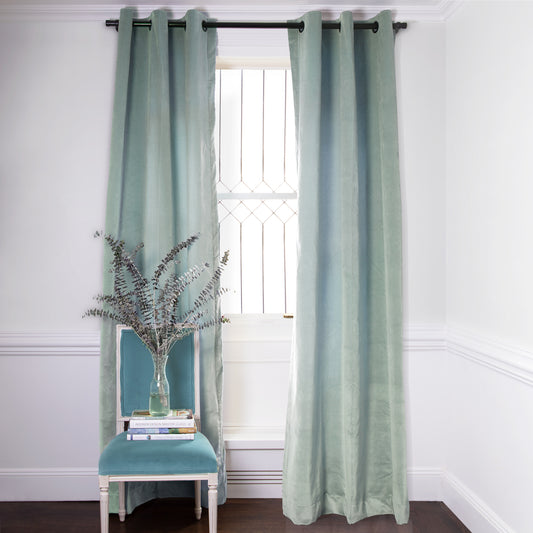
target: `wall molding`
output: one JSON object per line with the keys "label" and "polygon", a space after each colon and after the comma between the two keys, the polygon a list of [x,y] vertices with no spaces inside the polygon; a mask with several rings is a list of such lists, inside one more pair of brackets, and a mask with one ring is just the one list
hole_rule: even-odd
{"label": "wall molding", "polygon": [[[10,21],[17,20],[24,21],[77,22],[102,22],[108,18],[118,18],[122,4],[97,3],[88,1],[83,4],[75,4],[68,2],[44,4],[33,4],[23,0],[18,3],[0,5],[0,20]],[[289,4],[263,4],[257,5],[228,3],[224,5],[208,1],[202,5],[211,17],[223,20],[287,20],[296,18],[309,11],[318,10],[323,12],[325,18],[337,18],[342,11],[349,10],[351,6],[341,3],[305,4],[295,3]],[[395,3],[375,3],[370,0],[364,0],[357,3],[357,9],[352,10],[357,19],[365,19],[373,16],[383,10],[390,9],[397,20],[429,22],[445,22],[465,0],[434,0],[426,3],[404,1]],[[136,5],[139,17],[144,17],[161,5],[159,3],[148,3]],[[199,8],[196,4],[183,4],[171,10],[174,17],[181,17],[189,9]]]}
{"label": "wall molding", "polygon": [[0,332],[0,356],[56,356],[60,355],[67,356],[100,356],[100,332],[49,331],[40,332],[30,331],[19,331],[17,332]]}
{"label": "wall molding", "polygon": [[[61,331],[21,331],[13,332],[5,331],[0,333],[0,356],[7,355],[40,355],[44,356],[59,355],[81,355],[100,356],[100,333],[95,331],[91,332]],[[281,344],[291,343],[291,333],[289,328],[282,333],[269,322],[266,335],[262,327],[258,338],[254,338],[248,333],[241,337],[240,332],[245,330],[246,324],[240,323],[238,331],[223,335],[223,343],[233,347],[232,354],[223,362],[228,363],[289,363],[290,359],[288,355],[264,357],[255,353],[251,356],[245,356],[240,352],[246,352],[248,343],[263,345],[277,343]],[[403,344],[406,351],[445,351],[447,346],[446,337],[446,329],[442,326],[417,324],[408,326],[404,334]],[[270,331],[275,332],[273,337],[269,337]]]}
{"label": "wall molding", "polygon": [[473,532],[494,533],[515,533],[515,531],[508,525],[480,498],[456,477],[449,472],[443,471],[442,476],[443,496],[442,500],[463,523]]}
{"label": "wall molding", "polygon": [[[85,355],[100,356],[100,333],[96,331],[91,332],[69,331],[0,331],[0,355]],[[447,347],[445,326],[416,324],[407,327],[404,334],[404,350],[409,351],[444,351]],[[246,349],[246,343],[258,344],[291,343],[291,335],[290,328],[286,328],[281,334],[274,321],[267,323],[267,334],[263,327],[259,329],[260,334],[256,339],[248,333],[241,336],[240,332],[247,327],[246,321],[241,321],[237,333],[232,332],[223,336],[223,342],[229,345],[233,344]],[[233,356],[224,362],[237,363],[289,363],[289,357],[249,357],[245,358]],[[271,331],[275,332],[273,336],[269,336]]]}
{"label": "wall molding", "polygon": [[[413,324],[406,327],[403,343],[405,352],[422,352],[427,351],[451,354],[465,359],[533,387],[533,353],[528,351],[494,339],[455,328],[446,329],[444,326],[432,324]],[[16,332],[0,332],[0,356],[100,356],[100,332],[52,331],[18,331]],[[239,338],[233,334],[223,340],[229,345],[239,346],[239,353],[233,350],[231,356],[224,362],[232,364],[286,364],[291,359],[285,355],[244,357],[240,351],[246,351],[246,343],[254,342],[250,337]],[[290,336],[278,334],[276,338],[270,339],[270,343],[290,343]],[[268,337],[262,337],[257,342],[261,344],[269,344]]]}
{"label": "wall molding", "polygon": [[0,501],[91,501],[99,499],[98,478],[98,469],[82,467],[55,467],[51,468],[0,468]]}
{"label": "wall molding", "polygon": [[452,328],[446,334],[447,350],[449,354],[463,358],[525,384],[533,386],[533,353],[487,337]]}
{"label": "wall molding", "polygon": [[438,352],[445,352],[447,346],[446,339],[446,329],[444,325],[430,324],[412,324],[405,327],[403,338],[403,346],[405,352],[427,351]]}
{"label": "wall molding", "polygon": [[443,497],[442,488],[442,468],[436,467],[409,467],[407,470],[408,493],[410,501],[442,501]]}

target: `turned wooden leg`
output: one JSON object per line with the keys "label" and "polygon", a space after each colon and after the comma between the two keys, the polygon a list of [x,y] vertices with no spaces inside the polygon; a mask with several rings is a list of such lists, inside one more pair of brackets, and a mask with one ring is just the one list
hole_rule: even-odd
{"label": "turned wooden leg", "polygon": [[201,503],[201,481],[199,480],[195,480],[195,515],[197,520],[201,519],[202,510]]}
{"label": "turned wooden leg", "polygon": [[210,474],[208,480],[208,497],[209,529],[209,533],[216,533],[217,529],[217,508],[218,504],[217,497],[218,475],[217,473],[213,474]]}
{"label": "turned wooden leg", "polygon": [[100,513],[101,529],[101,533],[108,533],[109,525],[109,480],[107,476],[99,476],[100,498]]}
{"label": "turned wooden leg", "polygon": [[119,504],[119,513],[118,511],[120,521],[124,523],[126,515],[125,496],[125,482],[118,482]]}

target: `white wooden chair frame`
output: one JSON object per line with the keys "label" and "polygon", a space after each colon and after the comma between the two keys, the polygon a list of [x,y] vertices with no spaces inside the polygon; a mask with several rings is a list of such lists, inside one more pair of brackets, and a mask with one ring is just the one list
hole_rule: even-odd
{"label": "white wooden chair frame", "polygon": [[[109,482],[118,482],[119,498],[119,519],[122,523],[126,518],[125,495],[125,483],[136,481],[146,482],[169,481],[195,481],[195,505],[194,509],[196,518],[200,520],[202,512],[201,501],[201,481],[206,480],[208,484],[208,505],[209,533],[217,533],[217,499],[218,473],[210,473],[159,475],[99,475],[100,505],[101,533],[109,533]],[[120,379],[120,343],[122,331],[131,328],[120,325],[116,329],[116,362],[117,366],[116,373],[117,378],[116,389],[117,393],[116,406],[117,413],[116,420],[116,435],[124,432],[124,424],[131,418],[122,416],[120,409],[121,402]],[[194,338],[194,364],[195,386],[195,403],[194,416],[199,431],[201,430],[200,417],[199,352],[199,330],[195,327]]]}

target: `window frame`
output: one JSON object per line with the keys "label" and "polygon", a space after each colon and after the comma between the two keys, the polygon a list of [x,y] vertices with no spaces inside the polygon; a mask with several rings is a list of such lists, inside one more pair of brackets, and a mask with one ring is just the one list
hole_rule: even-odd
{"label": "window frame", "polygon": [[[259,336],[276,334],[279,330],[280,321],[285,321],[294,317],[293,312],[288,312],[286,304],[284,313],[273,313],[269,312],[257,313],[242,312],[242,304],[240,313],[224,313],[236,326],[235,331],[255,330]],[[290,57],[216,57],[216,70],[271,70],[286,70],[290,76]],[[253,193],[217,193],[217,206],[219,200],[232,199],[249,199],[254,197]],[[293,193],[276,193],[275,198],[281,200],[287,199],[292,200],[297,200],[297,190]],[[289,341],[292,337],[292,333],[285,333],[282,338]],[[217,157],[217,182],[219,175],[219,157]],[[263,193],[262,197],[275,197],[267,193]],[[257,329],[258,324],[262,324],[262,328]],[[287,331],[284,325],[281,331]]]}

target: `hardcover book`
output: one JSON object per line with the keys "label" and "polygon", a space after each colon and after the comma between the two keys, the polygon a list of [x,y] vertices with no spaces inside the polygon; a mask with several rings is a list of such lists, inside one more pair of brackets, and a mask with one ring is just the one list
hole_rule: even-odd
{"label": "hardcover book", "polygon": [[131,440],[135,441],[140,440],[146,441],[147,440],[194,440],[196,434],[192,433],[178,434],[174,433],[170,434],[133,434],[127,433],[127,440]]}
{"label": "hardcover book", "polygon": [[163,427],[156,427],[154,428],[129,428],[127,432],[130,434],[187,434],[196,433],[197,430],[196,427],[179,427],[175,428]]}
{"label": "hardcover book", "polygon": [[193,419],[193,413],[191,409],[171,409],[169,415],[162,417],[155,417],[150,415],[149,410],[143,410],[137,409],[132,412],[132,417],[138,418],[151,419]]}
{"label": "hardcover book", "polygon": [[129,422],[129,428],[195,428],[195,420],[191,409],[181,409],[179,410],[172,410],[168,416],[159,417],[151,416],[147,410],[134,410]]}

